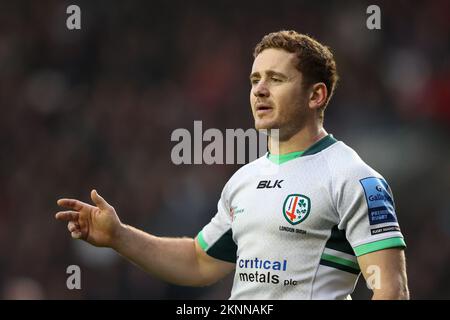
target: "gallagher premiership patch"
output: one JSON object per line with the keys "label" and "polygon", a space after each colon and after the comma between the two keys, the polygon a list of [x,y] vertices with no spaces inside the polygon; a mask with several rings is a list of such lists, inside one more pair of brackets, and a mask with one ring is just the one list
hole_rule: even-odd
{"label": "gallagher premiership patch", "polygon": [[393,222],[397,222],[395,214],[394,203],[392,198],[389,192],[389,187],[387,183],[382,179],[373,177],[369,177],[360,180],[364,190],[366,199],[368,206],[369,219],[370,225],[374,225],[384,223]]}

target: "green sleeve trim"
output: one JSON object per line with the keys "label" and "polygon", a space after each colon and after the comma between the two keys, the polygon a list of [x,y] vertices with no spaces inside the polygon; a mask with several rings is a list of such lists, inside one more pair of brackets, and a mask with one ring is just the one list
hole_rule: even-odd
{"label": "green sleeve trim", "polygon": [[353,269],[358,270],[360,269],[358,264],[352,261],[339,257],[338,257],[324,253],[323,253],[321,257],[321,259],[331,262],[332,262],[349,267]]}
{"label": "green sleeve trim", "polygon": [[197,240],[203,250],[206,251],[208,247],[208,245],[204,239],[203,236],[202,232],[201,231],[198,233]]}
{"label": "green sleeve trim", "polygon": [[354,249],[356,256],[360,256],[366,254],[384,249],[396,247],[406,247],[406,245],[403,238],[399,237],[392,237],[394,238],[390,238],[373,242],[371,243],[364,244],[356,247]]}

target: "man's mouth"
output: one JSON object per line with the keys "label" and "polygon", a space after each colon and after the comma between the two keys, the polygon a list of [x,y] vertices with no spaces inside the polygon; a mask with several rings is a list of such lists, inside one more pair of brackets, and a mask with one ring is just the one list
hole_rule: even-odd
{"label": "man's mouth", "polygon": [[272,111],[274,109],[270,106],[265,104],[259,104],[257,105],[256,106],[256,114],[260,116],[264,115]]}

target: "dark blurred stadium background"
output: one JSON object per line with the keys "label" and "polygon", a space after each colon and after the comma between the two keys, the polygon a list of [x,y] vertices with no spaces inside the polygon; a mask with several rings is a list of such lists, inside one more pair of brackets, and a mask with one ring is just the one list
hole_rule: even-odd
{"label": "dark blurred stadium background", "polygon": [[[178,128],[193,129],[193,120],[203,120],[203,128],[251,128],[253,123],[248,101],[253,47],[265,33],[282,29],[294,29],[313,36],[334,49],[341,78],[336,94],[326,113],[325,125],[329,132],[356,149],[362,158],[387,178],[394,192],[401,227],[406,237],[409,281],[412,299],[450,299],[450,293],[450,129],[450,1],[173,1],[2,1],[0,7],[0,297],[4,299],[32,298],[53,299],[227,299],[231,285],[231,276],[209,288],[185,288],[169,285],[147,275],[108,249],[97,249],[71,239],[64,225],[54,220],[57,197],[75,197],[88,201],[90,189],[95,188],[117,209],[122,221],[158,235],[194,237],[215,213],[217,201],[224,184],[239,165],[172,165],[170,152],[175,143],[170,141],[171,132]],[[81,31],[69,31],[66,27],[66,7],[75,3],[81,7]],[[80,265],[82,273],[82,290],[66,289],[66,267],[73,264]],[[381,7],[382,29],[371,31],[366,28],[366,9],[372,3]],[[361,300],[371,296],[361,280],[352,298]]]}

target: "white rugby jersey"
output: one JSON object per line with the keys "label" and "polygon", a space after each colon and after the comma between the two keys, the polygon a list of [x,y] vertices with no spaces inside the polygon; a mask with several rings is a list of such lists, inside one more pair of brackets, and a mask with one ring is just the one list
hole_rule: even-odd
{"label": "white rugby jersey", "polygon": [[278,157],[277,162],[268,154],[240,168],[225,185],[219,201],[217,215],[198,233],[197,240],[206,253],[215,258],[236,263],[235,275],[230,299],[349,299],[355,287],[360,271],[356,257],[379,250],[395,247],[406,247],[397,219],[392,192],[384,178],[360,159],[355,151],[341,141],[337,141],[332,135],[328,135],[304,151]]}

